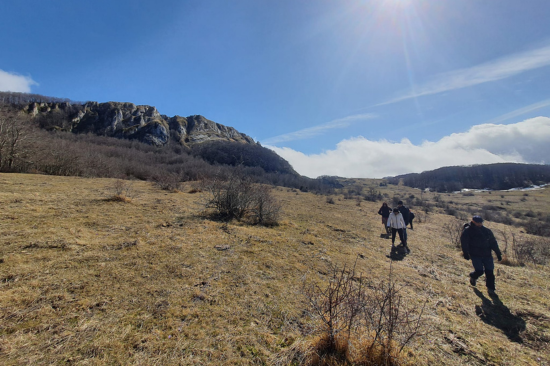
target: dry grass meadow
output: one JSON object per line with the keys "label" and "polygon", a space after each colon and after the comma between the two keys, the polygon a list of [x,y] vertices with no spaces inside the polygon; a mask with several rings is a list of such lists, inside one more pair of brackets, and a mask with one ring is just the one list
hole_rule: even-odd
{"label": "dry grass meadow", "polygon": [[[308,341],[309,318],[304,315],[305,303],[300,290],[305,277],[325,281],[328,264],[351,264],[357,259],[357,269],[372,279],[384,280],[388,275],[390,241],[381,238],[382,227],[377,212],[381,202],[347,200],[335,195],[333,205],[324,196],[278,188],[272,192],[284,204],[281,225],[269,228],[234,222],[225,225],[202,216],[205,193],[190,193],[192,184],[185,185],[181,192],[167,193],[146,182],[132,182],[129,200],[112,200],[115,180],[0,173],[0,365],[271,365],[291,344]],[[402,353],[402,364],[419,365],[550,365],[550,317],[549,266],[496,266],[498,300],[489,298],[481,280],[476,289],[467,283],[471,265],[451,243],[441,227],[453,217],[434,212],[408,232],[411,255],[392,263],[395,276],[409,305],[427,303],[425,321],[430,333],[418,339]],[[441,196],[464,205],[504,202],[518,211],[541,210],[549,214],[550,188],[530,193],[523,202],[523,192],[485,193],[472,196]],[[417,190],[401,187],[381,187],[383,193],[402,195],[419,194]],[[487,221],[488,228],[520,233],[520,229]],[[366,180],[357,180],[358,184],[374,184]]]}

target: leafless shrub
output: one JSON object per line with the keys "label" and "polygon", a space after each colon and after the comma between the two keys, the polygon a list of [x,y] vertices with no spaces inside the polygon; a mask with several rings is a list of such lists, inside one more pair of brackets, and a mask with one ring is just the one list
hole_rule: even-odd
{"label": "leafless shrub", "polygon": [[511,232],[506,232],[505,230],[501,230],[495,229],[496,234],[499,236],[499,240],[502,253],[502,261],[499,262],[504,265],[513,266],[519,264],[513,259],[512,242],[516,243],[515,242],[515,234]]}
{"label": "leafless shrub", "polygon": [[421,211],[415,211],[415,219],[416,219],[418,223],[426,223],[428,219],[428,213]]}
{"label": "leafless shrub", "polygon": [[256,185],[253,190],[253,203],[249,213],[254,223],[268,226],[277,224],[279,220],[281,211],[281,205],[278,200],[275,199],[271,193],[271,187]]}
{"label": "leafless shrub", "polygon": [[408,307],[392,277],[391,265],[388,279],[379,283],[371,283],[367,277],[357,273],[354,266],[341,268],[331,265],[327,285],[322,285],[309,282],[304,283],[303,292],[306,298],[309,313],[317,325],[313,330],[315,336],[310,343],[300,343],[298,347],[291,348],[292,355],[284,354],[287,361],[297,360],[303,365],[333,365],[337,364],[376,365],[398,365],[399,355],[407,344],[424,331],[423,313],[425,304],[422,308]]}
{"label": "leafless shrub", "polygon": [[211,198],[206,202],[206,207],[215,209],[217,215],[221,218],[230,220],[234,218],[240,221],[253,204],[253,186],[251,180],[239,174],[232,174],[227,178],[218,173],[214,178],[203,180],[203,186],[208,193],[209,191]]}
{"label": "leafless shrub", "polygon": [[459,220],[453,219],[453,220],[443,225],[443,229],[448,238],[452,245],[453,245],[457,248],[461,248],[461,243],[460,239],[462,232],[464,228],[464,222]]}
{"label": "leafless shrub", "polygon": [[[426,213],[430,212],[432,210],[433,204],[431,203],[426,199],[416,197],[412,202],[413,205],[417,207],[421,207],[421,210],[425,212]],[[420,209],[417,209],[417,211],[420,211]]]}
{"label": "leafless shrub", "polygon": [[[484,210],[486,209],[482,210],[481,215],[484,219],[494,222],[501,223],[507,225],[511,225],[513,224],[513,220],[509,214],[508,213],[496,210]],[[495,207],[499,207],[497,206],[492,206]]]}
{"label": "leafless shrub", "polygon": [[513,247],[514,256],[518,263],[518,264],[523,265],[527,263],[538,264],[543,265],[547,264],[550,258],[550,240],[547,238],[538,237],[534,238],[526,238],[522,240],[515,240]]}
{"label": "leafless shrub", "polygon": [[390,275],[388,281],[373,285],[371,295],[367,297],[367,305],[361,313],[363,323],[366,329],[370,331],[368,338],[371,343],[369,347],[363,350],[362,358],[371,361],[371,364],[386,365],[396,364],[398,356],[404,348],[408,344],[423,331],[423,321],[422,317],[426,303],[420,308],[407,307],[397,284],[393,281],[390,267]]}
{"label": "leafless shrub", "polygon": [[113,201],[125,202],[129,202],[136,196],[133,186],[132,182],[127,181],[118,179],[108,188],[112,193],[111,197],[108,198],[108,200]]}
{"label": "leafless shrub", "polygon": [[179,175],[175,173],[166,172],[168,173],[155,176],[153,180],[156,186],[163,190],[175,192],[181,190],[181,180]]}
{"label": "leafless shrub", "polygon": [[500,238],[501,248],[502,254],[504,255],[508,254],[508,251],[510,244],[510,235],[512,235],[511,231],[509,236],[505,230],[501,230],[495,229],[494,231],[498,234]]}
{"label": "leafless shrub", "polygon": [[278,221],[281,208],[280,204],[271,194],[271,189],[267,187],[252,183],[251,178],[236,171],[227,176],[217,174],[214,178],[203,180],[202,186],[210,195],[205,205],[208,208],[213,208],[217,217],[226,220],[236,219],[240,221],[247,216],[254,224],[275,225]]}
{"label": "leafless shrub", "polygon": [[401,197],[397,196],[393,196],[392,199],[392,206],[395,207],[397,206],[399,201],[401,201]]}
{"label": "leafless shrub", "polygon": [[550,222],[546,222],[533,218],[524,223],[524,227],[526,232],[530,234],[544,237],[548,237],[550,234]]}
{"label": "leafless shrub", "polygon": [[452,216],[456,216],[458,213],[457,209],[448,205],[444,208],[445,215],[446,214]]}
{"label": "leafless shrub", "polygon": [[383,199],[383,197],[381,193],[374,188],[372,187],[370,187],[367,192],[364,196],[364,199],[367,201],[375,202]]}
{"label": "leafless shrub", "polygon": [[532,238],[518,237],[515,233],[511,232],[507,233],[503,230],[499,230],[498,233],[503,244],[503,260],[499,263],[512,266],[522,266],[528,263],[544,265],[547,264],[550,258],[550,241],[548,238],[536,237]]}

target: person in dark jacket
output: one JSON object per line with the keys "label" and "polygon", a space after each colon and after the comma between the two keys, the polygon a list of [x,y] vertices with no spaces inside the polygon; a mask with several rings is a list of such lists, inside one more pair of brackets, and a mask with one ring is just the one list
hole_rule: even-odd
{"label": "person in dark jacket", "polygon": [[403,218],[405,223],[405,227],[403,230],[403,235],[406,242],[407,240],[407,233],[406,226],[409,225],[410,221],[410,210],[405,206],[404,206],[402,201],[399,201],[398,204],[398,208],[399,212],[403,215]]}
{"label": "person in dark jacket", "polygon": [[485,273],[486,279],[486,286],[490,295],[496,295],[495,288],[494,264],[492,254],[492,250],[496,253],[499,263],[502,259],[502,255],[497,242],[491,230],[483,226],[483,220],[481,216],[474,216],[470,224],[465,226],[461,236],[461,242],[463,255],[466,260],[471,260],[475,271],[470,273],[470,284],[475,287],[477,279]]}
{"label": "person in dark jacket", "polygon": [[413,230],[413,220],[415,217],[414,213],[411,211],[409,211],[409,222],[411,230]]}
{"label": "person in dark jacket", "polygon": [[378,212],[378,214],[382,216],[382,223],[387,234],[389,234],[387,223],[391,210],[388,206],[386,202],[384,202]]}

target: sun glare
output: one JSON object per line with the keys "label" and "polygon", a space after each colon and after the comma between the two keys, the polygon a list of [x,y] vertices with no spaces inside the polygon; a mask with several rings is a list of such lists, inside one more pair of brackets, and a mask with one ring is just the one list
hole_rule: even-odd
{"label": "sun glare", "polygon": [[396,7],[404,7],[409,5],[412,1],[413,0],[384,0],[384,2],[388,5],[390,5]]}

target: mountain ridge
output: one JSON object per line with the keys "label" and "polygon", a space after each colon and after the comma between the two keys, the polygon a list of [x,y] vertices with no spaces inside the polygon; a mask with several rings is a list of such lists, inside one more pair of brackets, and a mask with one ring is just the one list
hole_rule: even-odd
{"label": "mountain ridge", "polygon": [[99,135],[121,138],[134,139],[156,146],[163,146],[173,140],[183,145],[188,146],[206,141],[221,140],[249,144],[257,144],[252,138],[232,127],[226,126],[208,119],[201,115],[194,115],[183,117],[178,115],[171,117],[161,114],[154,106],[144,105],[137,105],[127,102],[87,102],[83,104],[73,104],[69,102],[54,102],[33,102],[29,103],[21,108],[39,121],[40,126],[48,130],[59,130],[77,133],[91,133]]}

